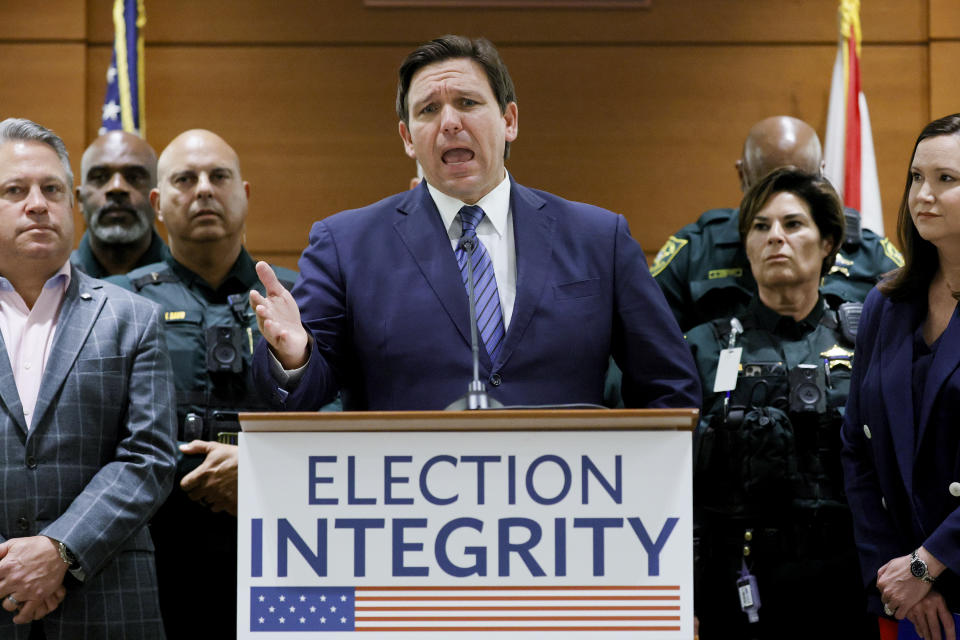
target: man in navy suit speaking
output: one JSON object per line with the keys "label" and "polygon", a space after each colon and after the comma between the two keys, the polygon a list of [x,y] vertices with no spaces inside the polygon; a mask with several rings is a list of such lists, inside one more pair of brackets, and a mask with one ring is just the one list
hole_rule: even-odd
{"label": "man in navy suit speaking", "polygon": [[695,367],[675,320],[648,271],[644,254],[621,215],[519,185],[503,166],[518,132],[518,108],[512,80],[496,49],[486,40],[446,35],[416,48],[400,66],[397,100],[399,131],[407,155],[421,164],[425,179],[418,187],[360,209],[342,212],[312,225],[309,244],[299,261],[300,277],[290,295],[264,263],[256,265],[267,295],[250,294],[265,340],[260,342],[254,363],[256,379],[278,408],[315,411],[341,391],[344,410],[439,410],[463,395],[472,376],[471,335],[466,263],[472,250],[481,377],[493,398],[506,405],[601,404],[610,355],[624,372],[622,395],[627,407],[700,407],[701,395]]}

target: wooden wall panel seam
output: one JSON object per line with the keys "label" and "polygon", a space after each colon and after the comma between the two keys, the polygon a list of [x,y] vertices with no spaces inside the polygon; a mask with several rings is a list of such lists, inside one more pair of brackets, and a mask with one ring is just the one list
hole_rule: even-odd
{"label": "wooden wall panel seam", "polygon": [[84,38],[0,38],[0,45],[78,45],[86,45],[90,43]]}

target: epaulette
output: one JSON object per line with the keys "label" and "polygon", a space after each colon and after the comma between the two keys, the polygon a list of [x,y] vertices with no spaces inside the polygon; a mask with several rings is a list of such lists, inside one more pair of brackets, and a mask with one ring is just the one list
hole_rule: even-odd
{"label": "epaulette", "polygon": [[697,226],[702,228],[703,227],[714,224],[727,222],[738,213],[737,209],[723,208],[712,209],[703,213],[697,221]]}
{"label": "epaulette", "polygon": [[171,269],[167,268],[160,271],[152,271],[136,278],[129,279],[135,290],[138,292],[145,286],[149,284],[154,284],[178,282],[180,280]]}
{"label": "epaulette", "polygon": [[730,335],[733,330],[732,320],[737,320],[738,330],[738,334],[742,334],[745,330],[755,328],[751,318],[749,316],[742,322],[736,316],[728,318],[717,318],[709,322],[712,328],[715,337],[723,349],[728,347],[730,339]]}

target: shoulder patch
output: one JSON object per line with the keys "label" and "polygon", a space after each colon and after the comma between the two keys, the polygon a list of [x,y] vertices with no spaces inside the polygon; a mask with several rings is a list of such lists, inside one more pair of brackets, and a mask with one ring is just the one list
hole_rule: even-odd
{"label": "shoulder patch", "polygon": [[671,235],[658,252],[650,269],[651,275],[655,277],[661,273],[669,264],[682,248],[688,244],[689,240],[681,238]]}
{"label": "shoulder patch", "polygon": [[899,267],[904,267],[904,260],[901,253],[899,251],[886,237],[881,237],[880,242],[886,256]]}

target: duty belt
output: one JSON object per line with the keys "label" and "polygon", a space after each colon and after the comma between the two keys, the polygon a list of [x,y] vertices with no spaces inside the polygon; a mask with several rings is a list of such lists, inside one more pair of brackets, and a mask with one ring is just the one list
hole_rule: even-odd
{"label": "duty belt", "polygon": [[236,444],[237,436],[240,426],[235,412],[221,411],[213,411],[211,416],[204,416],[191,412],[186,415],[178,433],[178,439],[187,442],[194,440],[213,440],[229,444]]}

